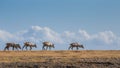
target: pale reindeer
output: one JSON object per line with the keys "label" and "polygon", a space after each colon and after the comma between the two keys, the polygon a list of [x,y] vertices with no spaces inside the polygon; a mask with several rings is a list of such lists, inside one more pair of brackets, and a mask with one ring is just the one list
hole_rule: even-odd
{"label": "pale reindeer", "polygon": [[76,48],[77,51],[79,48],[83,48],[84,50],[84,46],[83,45],[76,42],[75,43],[71,43],[68,49],[68,50],[72,49],[73,51],[73,48]]}
{"label": "pale reindeer", "polygon": [[[47,50],[49,48],[50,51],[52,49],[50,48],[55,48],[54,44],[50,42],[43,42],[43,45],[42,50]],[[45,49],[45,47],[46,47],[46,48]]]}
{"label": "pale reindeer", "polygon": [[24,48],[24,46],[26,50],[28,50],[27,47],[31,47],[30,48],[31,51],[33,46],[34,47],[37,48],[37,45],[30,42],[25,42],[23,48],[22,46],[22,51]]}

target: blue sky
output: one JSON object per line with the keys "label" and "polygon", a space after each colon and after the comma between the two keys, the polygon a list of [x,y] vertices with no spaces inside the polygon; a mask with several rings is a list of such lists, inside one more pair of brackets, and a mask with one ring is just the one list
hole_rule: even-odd
{"label": "blue sky", "polygon": [[[85,33],[85,31],[88,36],[84,35],[86,37],[82,37],[86,39],[87,37],[87,40],[79,39],[79,40],[75,38],[70,39],[75,41],[79,41],[86,45],[87,49],[120,49],[119,41],[120,33],[119,29],[120,29],[119,24],[120,26],[120,5],[120,1],[118,0],[112,1],[114,0],[58,0],[60,1],[56,0],[0,0],[0,27],[1,33],[3,32],[7,32],[12,35],[12,37],[21,31],[22,31],[26,30],[31,31],[32,27],[39,27],[43,29],[41,30],[47,30],[43,28],[47,27],[51,31],[53,31],[58,34],[57,36],[57,38],[59,34],[60,36],[59,38],[64,38],[60,35],[62,35],[66,32],[70,34],[70,38],[71,36],[71,34],[80,35],[76,33],[86,34]],[[109,40],[108,40],[107,44],[105,43],[103,43],[107,40],[102,40],[103,42],[95,40],[96,38],[94,39],[91,40],[92,36],[94,35],[101,36],[101,33],[103,38],[105,34],[105,37],[110,35],[110,39],[112,35],[112,45],[110,45],[111,40]],[[59,46],[55,49],[65,49],[63,48],[64,46],[67,48],[66,44],[62,43],[64,44],[55,43],[59,45]],[[10,36],[5,35],[4,34],[5,38],[9,37]],[[1,37],[1,41],[3,41],[5,39]],[[98,45],[98,43],[101,44],[105,44],[103,45]],[[100,38],[97,38],[97,39],[97,40],[101,40]],[[36,33],[38,35],[42,33]],[[115,35],[115,41],[113,35]],[[48,36],[44,35],[42,35],[46,37]],[[88,39],[89,35],[90,37],[88,41]],[[119,42],[114,42],[117,40]],[[110,46],[110,48],[106,48],[109,46]],[[60,45],[63,45],[62,48]],[[47,40],[49,39],[45,39],[43,40]],[[4,47],[4,44],[3,46],[0,47]],[[30,35],[27,33],[26,33],[26,34]],[[0,34],[3,37],[2,34]],[[38,37],[41,38],[41,37],[42,36]],[[82,36],[78,37],[81,38],[81,37]]]}

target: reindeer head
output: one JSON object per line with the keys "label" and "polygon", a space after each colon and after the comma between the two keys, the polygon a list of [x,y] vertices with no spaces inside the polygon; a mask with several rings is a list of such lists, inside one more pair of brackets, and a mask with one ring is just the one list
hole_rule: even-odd
{"label": "reindeer head", "polygon": [[84,47],[81,43],[81,45],[79,45],[79,47],[84,49]]}

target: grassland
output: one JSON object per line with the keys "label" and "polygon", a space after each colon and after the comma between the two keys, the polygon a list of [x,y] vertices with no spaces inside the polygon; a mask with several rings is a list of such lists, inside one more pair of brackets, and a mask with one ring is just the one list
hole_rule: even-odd
{"label": "grassland", "polygon": [[[86,50],[82,51],[0,51],[0,63],[19,63],[17,62],[22,63],[30,63],[32,64],[28,64],[28,66],[33,64],[36,63],[39,67],[37,68],[40,68],[40,66],[52,66],[48,68],[53,68],[55,67],[56,68],[56,64],[58,68],[58,66],[70,66],[70,67],[65,67],[67,68],[79,68],[80,66],[83,67],[87,68],[88,67],[93,66],[90,68],[96,68],[104,66],[102,67],[107,68],[109,68],[109,66],[114,68],[115,67],[120,67],[120,51],[118,50],[107,50],[109,51],[104,50],[100,51],[101,50]],[[72,65],[74,67],[71,67]],[[53,65],[54,67],[52,67]],[[16,68],[18,68],[17,66]],[[64,67],[62,67],[64,68],[66,68]]]}

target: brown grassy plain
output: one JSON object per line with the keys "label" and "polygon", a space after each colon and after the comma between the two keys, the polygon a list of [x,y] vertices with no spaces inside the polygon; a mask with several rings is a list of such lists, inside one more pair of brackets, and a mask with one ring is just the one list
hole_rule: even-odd
{"label": "brown grassy plain", "polygon": [[[72,51],[63,50],[59,51],[0,51],[0,68],[10,68],[11,65],[11,68],[119,68],[120,66],[120,50],[88,50]],[[36,66],[38,67],[33,67]]]}
{"label": "brown grassy plain", "polygon": [[82,50],[80,51],[0,51],[0,62],[19,62],[17,61],[22,62],[40,62],[47,61],[47,59],[52,58],[56,59],[59,58],[68,60],[74,58],[80,59],[83,58],[120,58],[120,51],[118,50],[107,50],[109,51],[105,50],[101,51],[103,50]]}

